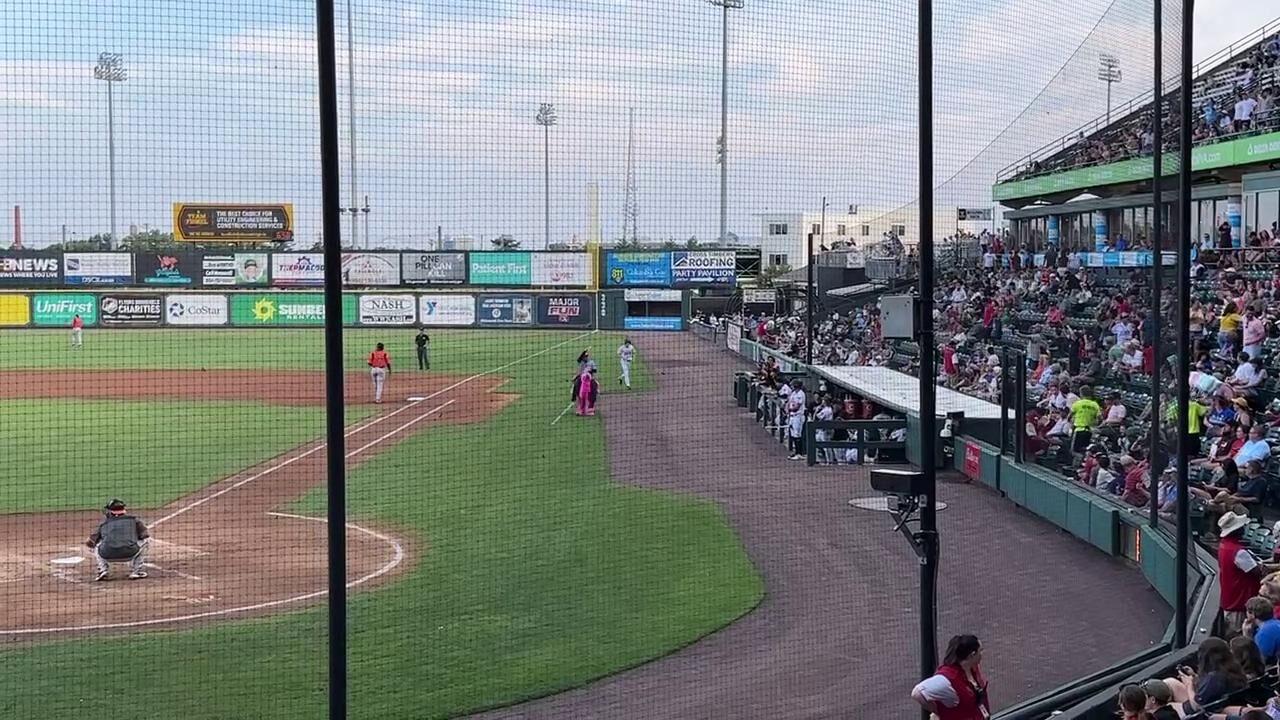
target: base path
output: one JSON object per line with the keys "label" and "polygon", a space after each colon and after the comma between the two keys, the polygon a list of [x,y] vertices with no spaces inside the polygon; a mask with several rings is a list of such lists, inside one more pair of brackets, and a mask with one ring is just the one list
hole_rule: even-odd
{"label": "base path", "polygon": [[[766,596],[758,608],[725,628],[674,654],[572,691],[485,714],[485,718],[642,718],[646,720],[700,718],[911,718],[920,713],[907,696],[918,675],[918,563],[886,513],[850,508],[850,498],[873,496],[865,467],[810,468],[785,460],[786,451],[729,397],[731,373],[743,366],[723,350],[687,335],[640,334],[632,337],[658,388],[653,393],[609,394],[603,400],[611,470],[616,482],[711,499],[722,507],[764,580]],[[1138,652],[1161,638],[1171,610],[1143,580],[1141,573],[1072,538],[986,489],[957,483],[943,483],[939,497],[950,506],[938,515],[942,545],[939,606],[941,643],[954,633],[971,632],[981,637],[994,707],[1006,707]]]}
{"label": "base path", "polygon": [[[233,475],[161,508],[134,510],[153,530],[147,580],[126,581],[127,565],[113,565],[113,581],[93,582],[94,564],[82,542],[101,519],[101,512],[42,513],[0,516],[0,635],[0,641],[24,641],[68,633],[167,627],[295,609],[324,599],[327,577],[325,521],[284,512],[286,506],[326,480],[326,446],[317,440]],[[0,397],[49,397],[46,388],[58,388],[62,396],[125,399],[239,400],[298,405],[323,404],[324,385],[322,373],[188,371],[37,373],[0,373]],[[505,379],[492,375],[461,377],[405,372],[392,375],[386,398],[378,413],[350,426],[346,434],[347,468],[353,468],[434,424],[475,422],[491,417],[516,397],[496,392]],[[411,567],[418,541],[393,530],[355,522],[347,523],[349,587],[372,587]],[[369,400],[369,375],[355,372],[347,378],[348,398]]]}

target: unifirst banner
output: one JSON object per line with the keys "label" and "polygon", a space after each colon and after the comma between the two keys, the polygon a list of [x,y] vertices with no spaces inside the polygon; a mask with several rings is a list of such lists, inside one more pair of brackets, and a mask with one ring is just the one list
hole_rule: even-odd
{"label": "unifirst banner", "polygon": [[89,293],[48,293],[34,295],[32,302],[32,321],[36,326],[59,327],[70,327],[75,316],[79,315],[86,326],[96,325],[98,317],[98,305],[96,296]]}
{"label": "unifirst banner", "polygon": [[532,254],[531,280],[533,286],[573,287],[589,287],[593,284],[592,257],[590,253],[553,252],[541,252]]}

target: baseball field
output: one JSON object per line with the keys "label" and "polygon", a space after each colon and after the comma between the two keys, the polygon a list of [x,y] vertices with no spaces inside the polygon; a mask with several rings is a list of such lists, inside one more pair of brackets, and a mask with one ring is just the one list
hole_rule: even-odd
{"label": "baseball field", "polygon": [[[0,470],[0,656],[6,679],[0,709],[39,718],[110,716],[127,703],[129,718],[315,718],[324,716],[326,668],[323,336],[318,330],[168,330],[87,332],[84,348],[72,350],[62,330],[0,333],[0,447],[7,461]],[[761,580],[716,505],[686,496],[612,483],[609,473],[610,446],[601,419],[566,413],[575,356],[587,347],[600,358],[603,415],[618,387],[615,354],[621,334],[548,331],[432,331],[432,370],[419,373],[412,357],[412,331],[346,330],[351,716],[369,719],[450,717],[556,692],[663,655],[723,626],[753,608],[763,593]],[[153,530],[148,579],[95,582],[83,542],[112,497],[121,497]],[[375,406],[364,359],[376,342],[386,342],[393,359],[386,402]],[[633,393],[652,392],[655,380],[642,353],[634,369]]]}

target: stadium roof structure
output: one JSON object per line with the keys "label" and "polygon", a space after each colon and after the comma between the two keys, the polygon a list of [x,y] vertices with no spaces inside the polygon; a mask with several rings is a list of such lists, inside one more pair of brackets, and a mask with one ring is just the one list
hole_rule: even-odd
{"label": "stadium roof structure", "polygon": [[[993,200],[1015,208],[1042,201],[1060,203],[1086,191],[1105,196],[1133,191],[1153,177],[1151,153],[1133,149],[1126,141],[1140,134],[1152,113],[1154,92],[1148,91],[1114,110],[1110,124],[1102,117],[1056,140],[1022,158],[999,172],[992,190]],[[1193,172],[1217,175],[1224,180],[1237,180],[1240,172],[1234,169],[1280,160],[1280,109],[1256,117],[1252,130],[1215,136],[1194,145],[1192,155]],[[1203,121],[1203,107],[1212,101],[1220,111],[1230,114],[1240,90],[1241,63],[1259,55],[1262,49],[1280,38],[1280,17],[1202,61],[1194,70],[1193,101],[1196,122]],[[1268,90],[1280,97],[1280,62],[1268,67],[1258,67],[1250,91],[1256,93]],[[1178,125],[1169,115],[1178,89],[1177,81],[1165,84],[1165,147],[1176,147]],[[1171,176],[1177,173],[1177,154],[1170,152],[1164,155],[1164,172]],[[1103,161],[1090,156],[1090,149],[1104,146],[1112,150]]]}

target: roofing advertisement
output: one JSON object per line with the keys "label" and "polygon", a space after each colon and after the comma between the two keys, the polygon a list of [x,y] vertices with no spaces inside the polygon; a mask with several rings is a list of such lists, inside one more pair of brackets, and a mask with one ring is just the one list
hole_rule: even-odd
{"label": "roofing advertisement", "polygon": [[324,285],[324,261],[321,252],[313,253],[272,253],[270,257],[271,261],[270,280],[272,285],[283,287],[320,286]]}
{"label": "roofing advertisement", "polygon": [[469,326],[475,324],[476,318],[476,298],[471,295],[422,295],[419,299],[419,322],[424,325],[435,326]]}
{"label": "roofing advertisement", "polygon": [[358,287],[379,286],[400,286],[400,258],[398,253],[342,253],[342,281],[344,286]]}
{"label": "roofing advertisement", "polygon": [[63,258],[65,285],[128,285],[134,283],[132,255],[126,252],[67,252]]}
{"label": "roofing advertisement", "polygon": [[671,268],[673,283],[677,285],[733,285],[736,280],[736,254],[732,251],[672,251],[671,256]]}

